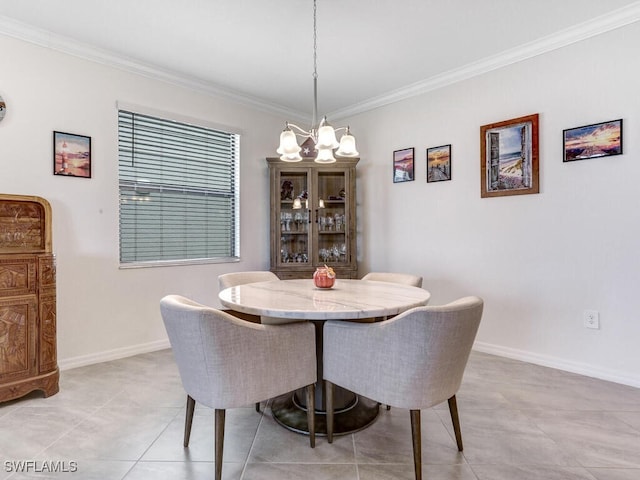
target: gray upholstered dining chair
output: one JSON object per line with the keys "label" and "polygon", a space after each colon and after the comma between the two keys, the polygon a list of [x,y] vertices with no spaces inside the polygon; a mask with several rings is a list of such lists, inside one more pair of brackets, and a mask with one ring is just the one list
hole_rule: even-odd
{"label": "gray upholstered dining chair", "polygon": [[362,277],[362,280],[388,282],[409,285],[421,288],[423,279],[421,276],[401,273],[370,272]]}
{"label": "gray upholstered dining chair", "polygon": [[[219,290],[221,291],[227,288],[252,283],[267,281],[280,280],[273,272],[267,271],[242,271],[240,272],[234,272],[218,275]],[[231,310],[222,310],[239,318],[256,323],[263,323],[260,316],[248,314]],[[271,323],[279,323],[277,322],[268,322]]]}
{"label": "gray upholstered dining chair", "polygon": [[375,323],[356,323],[340,321],[325,322],[323,342],[323,375],[325,382],[327,425],[327,433],[329,444],[333,439],[333,385],[338,385],[356,393],[385,404],[410,410],[412,432],[415,475],[416,480],[422,479],[420,411],[448,400],[458,451],[463,450],[456,400],[456,396],[481,319],[484,302],[478,297],[466,297],[442,306],[428,306],[414,308],[391,319]]}
{"label": "gray upholstered dining chair", "polygon": [[[266,281],[280,280],[275,273],[268,271],[241,271],[218,275],[219,291],[235,286]],[[251,314],[226,309],[222,310],[241,319],[255,323],[273,324],[290,323],[290,321],[284,321]],[[255,406],[256,412],[260,412],[260,402],[256,402]]]}
{"label": "gray upholstered dining chair", "polygon": [[243,271],[239,272],[235,272],[219,275],[218,279],[220,290],[239,285],[266,281],[279,280],[279,279],[275,273],[268,271]]}
{"label": "gray upholstered dining chair", "polygon": [[170,295],[163,298],[160,303],[162,316],[179,371],[183,386],[187,393],[187,405],[183,446],[188,447],[193,416],[196,402],[215,410],[215,479],[220,480],[222,468],[225,416],[226,409],[239,407],[301,388],[306,387],[308,411],[307,417],[311,447],[315,447],[315,401],[316,363],[314,326],[309,322],[280,325],[262,325],[251,323],[177,295]]}
{"label": "gray upholstered dining chair", "polygon": [[[236,272],[223,274],[218,277],[219,285],[220,290],[239,285],[268,281],[278,281],[279,277],[275,274],[269,271],[248,271],[244,272]],[[272,325],[295,322],[300,320],[285,318],[280,318],[264,316],[259,317],[255,315],[247,314],[230,310],[224,310],[233,315],[246,320]]]}
{"label": "gray upholstered dining chair", "polygon": [[[218,275],[219,290],[245,284],[269,281],[278,281],[279,277],[271,271],[241,271]],[[232,310],[224,309],[225,312],[237,317],[252,322],[273,325],[296,322],[296,320],[254,315]],[[260,412],[260,402],[256,402],[255,408],[256,412]]]}
{"label": "gray upholstered dining chair", "polygon": [[[225,288],[234,287],[238,285],[244,285],[248,283],[267,282],[275,280],[280,280],[275,273],[264,270],[257,270],[250,272],[241,272],[225,273],[218,276],[218,283],[220,290],[224,290]],[[294,320],[253,315],[246,313],[236,312],[232,310],[223,310],[234,316],[253,322],[274,325],[281,323],[290,323]]]}

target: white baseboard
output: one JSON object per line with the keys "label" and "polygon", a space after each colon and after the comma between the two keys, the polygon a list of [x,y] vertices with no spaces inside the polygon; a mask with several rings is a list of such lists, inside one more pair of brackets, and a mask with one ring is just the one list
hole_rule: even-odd
{"label": "white baseboard", "polygon": [[[473,349],[476,351],[527,362],[600,379],[630,386],[640,388],[640,376],[624,375],[619,372],[601,368],[587,364],[569,361],[564,359],[482,342],[475,342]],[[85,355],[58,361],[60,370],[65,370],[119,359],[141,354],[171,348],[168,339]]]}
{"label": "white baseboard", "polygon": [[545,355],[482,342],[475,342],[473,350],[490,354],[522,361],[574,373],[613,382],[630,386],[640,388],[640,376],[623,374],[617,371],[601,368],[596,366]]}
{"label": "white baseboard", "polygon": [[160,350],[170,348],[169,339],[163,340],[116,349],[79,356],[57,361],[60,371],[119,359]]}

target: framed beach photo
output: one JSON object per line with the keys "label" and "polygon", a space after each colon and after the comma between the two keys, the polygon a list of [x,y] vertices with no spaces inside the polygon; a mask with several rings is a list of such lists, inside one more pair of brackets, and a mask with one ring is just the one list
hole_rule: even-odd
{"label": "framed beach photo", "polygon": [[427,170],[426,179],[427,183],[451,180],[451,144],[436,147],[428,148],[426,156],[427,160]]}
{"label": "framed beach photo", "polygon": [[568,162],[587,159],[610,156],[619,155],[623,153],[623,145],[622,141],[623,129],[623,119],[610,121],[578,127],[563,130],[563,162]]}
{"label": "framed beach photo", "polygon": [[54,175],[59,175],[88,178],[91,178],[91,137],[61,132],[53,131],[53,171]]}
{"label": "framed beach photo", "polygon": [[414,148],[407,148],[405,149],[393,151],[393,182],[396,183],[410,181],[414,181]]}
{"label": "framed beach photo", "polygon": [[538,123],[538,114],[525,116],[482,126],[480,130],[481,150],[481,198],[489,197],[539,193]]}

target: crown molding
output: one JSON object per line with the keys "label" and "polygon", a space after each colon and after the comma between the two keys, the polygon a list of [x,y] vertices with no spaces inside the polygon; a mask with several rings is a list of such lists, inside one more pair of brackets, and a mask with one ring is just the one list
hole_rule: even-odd
{"label": "crown molding", "polygon": [[352,105],[346,108],[335,111],[328,114],[332,119],[336,120],[362,113],[423,94],[517,63],[616,29],[640,21],[640,0],[627,6],[545,37],[519,46],[500,53],[412,84],[379,96]]}
{"label": "crown molding", "polygon": [[[327,113],[332,119],[337,120],[358,114],[420,95],[541,55],[636,22],[640,21],[640,0],[627,6],[545,37],[449,71],[335,111]],[[294,111],[275,104],[206,82],[200,79],[188,76],[103,50],[78,43],[66,37],[33,27],[6,17],[0,16],[0,33],[48,48],[129,72],[162,81],[212,96],[219,97],[269,113],[289,118],[303,119],[309,116],[303,112]]]}
{"label": "crown molding", "polygon": [[306,115],[263,100],[218,86],[194,77],[190,77],[180,73],[143,62],[139,60],[116,54],[106,50],[79,43],[67,37],[55,34],[0,15],[0,33],[15,38],[44,47],[121,70],[157,80],[215,97],[221,97],[243,105],[257,109],[264,112],[287,117],[306,118]]}

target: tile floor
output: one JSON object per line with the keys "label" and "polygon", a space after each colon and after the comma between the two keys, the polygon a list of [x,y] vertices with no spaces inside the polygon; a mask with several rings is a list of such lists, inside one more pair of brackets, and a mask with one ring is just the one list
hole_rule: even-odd
{"label": "tile floor", "polygon": [[[423,412],[423,469],[425,480],[640,480],[640,389],[628,387],[473,351],[458,398],[465,453],[457,452],[446,403]],[[0,404],[0,480],[38,478],[97,480],[172,480],[213,478],[213,414],[206,408],[197,408],[189,450],[182,447],[185,397],[171,352],[167,350],[62,372],[60,393],[45,400],[38,392],[17,401]],[[320,436],[315,449],[309,449],[307,438],[288,431],[274,423],[268,408],[260,415],[251,407],[228,410],[223,473],[224,480],[362,480],[413,479],[409,412],[400,409],[382,410],[377,422],[362,432],[337,438],[331,446]],[[36,465],[23,463],[21,468],[19,461],[36,461]],[[46,473],[46,466],[59,472]]]}

